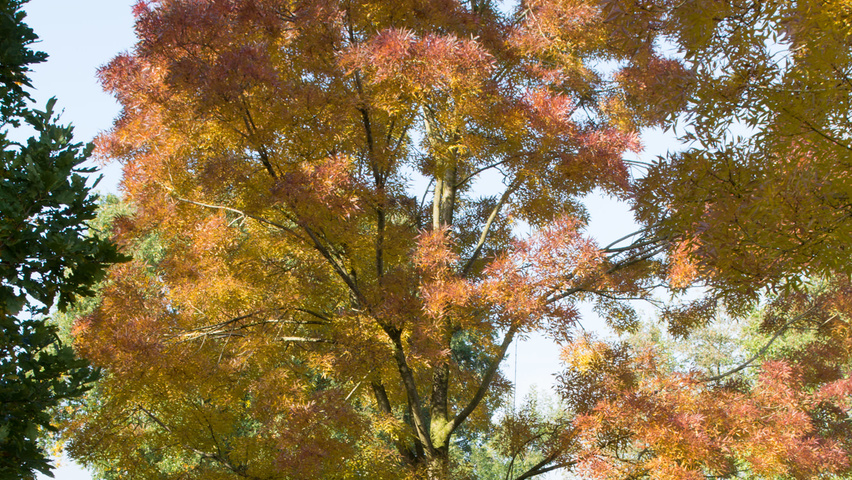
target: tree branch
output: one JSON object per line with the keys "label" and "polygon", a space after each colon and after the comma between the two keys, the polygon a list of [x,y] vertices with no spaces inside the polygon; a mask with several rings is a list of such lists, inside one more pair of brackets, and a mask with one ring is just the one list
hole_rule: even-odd
{"label": "tree branch", "polygon": [[166,186],[164,186],[172,195],[176,200],[202,207],[227,211],[238,214],[242,217],[249,218],[264,224],[270,225],[290,234],[295,235],[292,228],[283,225],[249,213],[230,207],[219,205],[209,204],[188,199],[175,195],[173,189]]}
{"label": "tree branch", "polygon": [[807,120],[793,113],[786,108],[781,107],[782,111],[791,117],[800,122],[812,131],[827,140],[827,141],[847,150],[852,151],[852,147],[848,144],[844,143],[840,140],[822,131],[822,130],[815,126]]}
{"label": "tree branch", "polygon": [[[613,273],[619,270],[649,259],[661,253],[665,250],[665,244],[660,246],[642,251],[639,256],[633,256],[625,258],[618,263],[614,264],[608,269],[601,274],[605,276]],[[545,302],[549,304],[559,301],[575,293],[583,291],[589,291],[589,288],[593,282],[594,278],[589,278],[584,281],[578,286],[563,291],[558,294],[546,299]]]}
{"label": "tree branch", "polygon": [[[221,464],[240,476],[246,478],[257,478],[246,474],[245,469],[240,466],[235,466],[221,451],[218,441],[213,433],[212,428],[209,429],[218,453],[214,454],[200,450],[184,442],[181,446],[198,455],[204,459],[213,460]],[[172,429],[154,414],[142,406],[137,404],[137,409],[143,412],[150,419],[170,434],[174,433]]]}
{"label": "tree branch", "polygon": [[478,169],[467,175],[462,179],[456,182],[456,187],[460,187],[473,178],[477,175],[485,171],[499,166],[505,163],[511,159],[507,158],[502,160],[485,166]]}
{"label": "tree branch", "polygon": [[475,409],[485,396],[496,374],[509,346],[513,340],[514,336],[518,330],[518,326],[512,325],[506,333],[497,353],[491,362],[474,396],[465,408],[453,419],[452,424],[451,433],[457,429]]}
{"label": "tree branch", "polygon": [[522,480],[543,474],[557,469],[569,467],[575,465],[576,462],[563,462],[555,464],[545,468],[541,468],[548,463],[552,462],[555,457],[553,458],[548,457],[531,468],[521,475],[515,478],[515,480]]}
{"label": "tree branch", "polygon": [[327,260],[334,270],[349,288],[351,292],[355,295],[359,303],[363,306],[368,308],[368,305],[355,280],[352,276],[347,273],[330,252],[321,242],[313,230],[302,222],[300,225],[311,239],[316,250]]}
{"label": "tree branch", "polygon": [[[245,116],[243,119],[246,127],[250,135],[254,135],[257,133],[258,129],[252,117],[248,102],[244,95],[240,95]],[[257,151],[260,157],[262,163],[267,171],[273,179],[279,179],[271,163],[268,152],[264,145],[262,143],[257,146]],[[251,141],[251,137],[247,137],[249,141]]]}
{"label": "tree branch", "polygon": [[[384,385],[379,381],[373,381],[371,384],[372,388],[379,410],[386,415],[392,415],[393,413],[391,405]],[[416,460],[416,455],[414,451],[406,445],[406,442],[401,438],[397,438],[394,442],[399,452],[409,464],[414,464]]]}
{"label": "tree branch", "polygon": [[502,207],[514,191],[516,191],[520,184],[520,182],[517,178],[505,191],[491,212],[484,226],[473,253],[462,269],[461,276],[466,277],[473,265],[480,255],[488,234]]}
{"label": "tree branch", "polygon": [[725,372],[711,377],[705,378],[700,381],[703,383],[709,383],[717,381],[734,374],[746,368],[759,358],[763,356],[772,344],[794,324],[812,312],[815,305],[811,305],[810,307],[784,324],[756,354],[740,365]]}
{"label": "tree branch", "polygon": [[[299,307],[300,308],[294,308],[295,311],[301,312],[307,314],[324,321],[326,323],[316,322],[318,324],[327,324],[332,323],[332,319],[325,315],[321,313],[312,310]],[[309,322],[304,322],[307,323]]]}
{"label": "tree branch", "polygon": [[[307,233],[313,244],[315,249],[326,259],[341,279],[346,283],[349,288],[362,304],[366,307],[366,299],[361,293],[355,281],[339,264],[328,249],[322,244],[313,230],[302,222],[291,219]],[[207,208],[229,211],[240,215],[277,228],[294,235],[293,229],[280,224],[255,215],[250,214],[234,208],[225,206],[208,204],[187,199],[174,195],[173,190],[165,186],[170,191],[177,200]],[[303,239],[296,235],[297,238]]]}
{"label": "tree branch", "polygon": [[411,413],[417,435],[421,442],[426,448],[430,456],[434,455],[435,451],[429,432],[426,425],[422,410],[422,403],[416,385],[413,373],[407,363],[401,336],[401,332],[389,326],[382,326],[392,341],[396,363],[406,392]]}
{"label": "tree branch", "polygon": [[612,242],[608,245],[601,250],[607,251],[624,240],[638,235],[647,231],[649,227],[646,227],[641,229],[624,236]]}

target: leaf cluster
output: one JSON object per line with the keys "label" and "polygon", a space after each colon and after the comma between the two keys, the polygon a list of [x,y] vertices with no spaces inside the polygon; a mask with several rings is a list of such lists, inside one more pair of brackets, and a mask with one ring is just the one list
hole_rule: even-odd
{"label": "leaf cluster", "polygon": [[3,0],[0,4],[0,11],[4,12],[0,18],[0,119],[0,125],[4,126],[8,125],[17,126],[25,109],[26,101],[31,97],[24,87],[32,87],[27,74],[30,65],[42,62],[48,57],[45,53],[31,50],[29,46],[37,40],[37,36],[23,21],[26,13],[20,8],[27,0]]}

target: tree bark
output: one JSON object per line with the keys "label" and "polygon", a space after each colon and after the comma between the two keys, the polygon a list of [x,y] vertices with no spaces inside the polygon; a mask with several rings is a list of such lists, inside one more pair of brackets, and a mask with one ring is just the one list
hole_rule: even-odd
{"label": "tree bark", "polygon": [[442,448],[436,451],[435,455],[428,459],[427,472],[427,476],[428,480],[450,480],[448,451],[446,448]]}

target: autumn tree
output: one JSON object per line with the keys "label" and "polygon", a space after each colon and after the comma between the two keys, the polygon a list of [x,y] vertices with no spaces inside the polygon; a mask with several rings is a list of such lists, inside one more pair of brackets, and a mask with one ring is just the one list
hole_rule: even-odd
{"label": "autumn tree", "polygon": [[[450,445],[495,429],[492,416],[509,386],[499,369],[506,350],[519,337],[538,330],[567,345],[561,387],[569,411],[555,420],[524,412],[506,431],[506,458],[520,458],[524,445],[535,445],[536,462],[512,473],[518,480],[565,467],[604,477],[690,478],[707,474],[807,477],[848,467],[847,352],[842,346],[822,377],[803,367],[822,344],[847,341],[841,294],[827,323],[812,314],[800,278],[848,274],[845,247],[848,76],[846,2],[559,0],[523,1],[511,12],[489,1],[404,1],[163,0],[136,4],[138,45],[103,68],[101,80],[124,106],[114,128],[100,139],[102,154],[124,161],[123,188],[136,213],[116,220],[116,237],[137,260],[113,269],[99,307],[74,325],[79,348],[108,374],[69,426],[71,454],[113,478],[459,478],[471,470]],[[820,339],[801,353],[751,360],[762,374],[738,377],[749,365],[725,375],[668,366],[653,348],[642,350],[577,334],[577,302],[590,300],[616,330],[634,329],[637,318],[625,298],[645,298],[661,284],[676,291],[703,284],[707,297],[663,309],[672,335],[685,337],[723,312],[741,318],[774,288],[791,321],[764,322],[768,337],[806,324]],[[584,234],[584,196],[596,189],[631,203],[643,228],[604,248]],[[682,112],[690,149],[632,171],[623,154],[640,148],[637,133],[644,126],[669,125]],[[739,122],[755,131],[746,139],[727,134]]]}
{"label": "autumn tree", "polygon": [[636,211],[643,224],[672,239],[673,267],[680,271],[680,287],[695,279],[707,283],[724,298],[728,309],[748,309],[765,288],[796,288],[803,277],[850,273],[850,264],[843,253],[850,238],[847,167],[852,149],[849,143],[852,57],[848,48],[850,4],[845,1],[778,1],[730,2],[607,1],[603,7],[613,21],[632,36],[643,30],[656,30],[679,48],[692,77],[687,97],[688,107],[679,124],[690,147],[655,164],[637,185]]}
{"label": "autumn tree", "polygon": [[711,371],[701,365],[675,362],[656,344],[639,349],[594,338],[575,339],[564,352],[567,367],[561,382],[562,393],[579,415],[575,425],[582,434],[578,468],[593,478],[702,478],[711,477],[810,478],[849,471],[849,302],[848,209],[850,62],[848,45],[850,4],[842,1],[729,2],[607,1],[601,7],[621,34],[648,48],[658,34],[683,55],[683,65],[692,75],[684,100],[688,105],[678,124],[688,148],[652,164],[637,185],[635,204],[638,218],[655,236],[666,238],[670,246],[664,264],[675,291],[702,285],[702,293],[685,302],[665,305],[660,314],[673,338],[683,340],[724,317],[751,324],[762,336],[756,347],[739,361]]}
{"label": "autumn tree", "polygon": [[[101,70],[102,81],[124,107],[113,129],[99,139],[103,154],[124,162],[123,188],[136,213],[116,221],[117,239],[130,251],[155,242],[159,250],[113,269],[99,308],[75,324],[80,351],[108,373],[71,427],[70,453],[108,475],[168,478],[449,478],[462,472],[449,452],[454,439],[490,430],[491,415],[509,386],[499,369],[508,347],[517,337],[542,330],[560,341],[574,336],[577,301],[592,300],[622,326],[630,324],[630,312],[616,301],[621,296],[641,297],[654,280],[648,260],[667,248],[655,240],[606,251],[584,235],[584,195],[596,189],[626,200],[633,192],[625,151],[640,149],[636,129],[661,122],[680,102],[654,106],[642,101],[634,80],[616,81],[609,64],[655,85],[654,93],[679,90],[688,77],[677,62],[620,41],[594,1],[526,1],[509,13],[493,2],[419,1],[397,2],[245,0],[163,1],[136,4],[138,45]],[[515,478],[527,478],[572,464],[573,436],[551,428],[546,455]]]}
{"label": "autumn tree", "polygon": [[[73,350],[59,341],[56,328],[44,319],[52,307],[65,308],[78,296],[91,294],[94,283],[103,276],[107,264],[120,259],[114,247],[106,241],[87,235],[86,222],[95,216],[96,202],[82,174],[92,171],[80,166],[87,158],[92,148],[72,143],[72,127],[57,125],[53,110],[55,100],[49,101],[44,112],[29,107],[29,66],[44,60],[46,55],[29,49],[37,37],[24,22],[23,1],[5,0],[0,2],[0,117],[0,230],[0,407],[0,475],[4,478],[33,478],[36,471],[51,475],[47,456],[39,443],[49,431],[57,431],[51,420],[51,410],[65,401],[81,396],[97,377],[87,362],[75,357]],[[11,141],[9,129],[21,126],[22,122],[36,133],[23,144]]]}
{"label": "autumn tree", "polygon": [[[574,424],[579,442],[577,471],[589,478],[755,478],[817,478],[850,473],[849,389],[849,278],[820,282],[801,292],[776,295],[750,319],[716,319],[716,323],[739,323],[739,337],[731,338],[701,327],[689,338],[669,335],[666,341],[643,339],[637,342],[616,343],[587,338],[574,341],[563,353],[567,366],[559,380],[562,395],[577,415]],[[730,355],[725,358],[696,355],[709,340],[726,349]],[[678,355],[673,346],[690,344],[693,352]]]}

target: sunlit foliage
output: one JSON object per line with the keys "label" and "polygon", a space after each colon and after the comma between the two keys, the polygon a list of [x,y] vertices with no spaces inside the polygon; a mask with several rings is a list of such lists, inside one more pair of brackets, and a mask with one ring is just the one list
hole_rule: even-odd
{"label": "sunlit foliage", "polygon": [[[113,268],[99,307],[74,324],[79,349],[108,374],[69,425],[70,453],[110,478],[457,478],[476,474],[470,442],[498,430],[508,443],[495,457],[518,460],[517,480],[564,468],[606,478],[717,475],[808,476],[847,468],[844,393],[847,387],[844,352],[830,358],[835,376],[813,378],[798,357],[759,361],[761,374],[731,384],[704,372],[666,366],[655,351],[593,338],[578,331],[578,301],[590,301],[616,331],[637,331],[638,317],[626,299],[647,298],[657,286],[679,291],[702,283],[708,296],[661,311],[675,339],[714,322],[722,310],[741,317],[774,287],[778,303],[794,299],[803,274],[847,273],[845,230],[844,106],[848,101],[845,22],[845,3],[821,2],[837,10],[820,42],[832,44],[815,54],[812,32],[824,18],[803,2],[631,1],[538,0],[522,2],[510,12],[489,1],[161,0],[136,3],[138,45],[102,69],[102,83],[124,106],[113,128],[99,139],[101,154],[124,162],[123,190],[135,213],[115,219],[113,232],[135,261]],[[543,418],[532,407],[495,417],[510,385],[498,370],[511,342],[536,330],[564,343],[563,415]],[[632,204],[643,229],[604,248],[585,233],[585,195],[597,190]],[[641,150],[639,129],[671,124],[685,125],[690,149],[632,171],[624,155]],[[830,95],[785,102],[785,91],[831,88]],[[725,133],[738,120],[758,133],[742,142]],[[828,427],[814,423],[821,404],[834,408]],[[497,427],[497,418],[518,420]]]}

